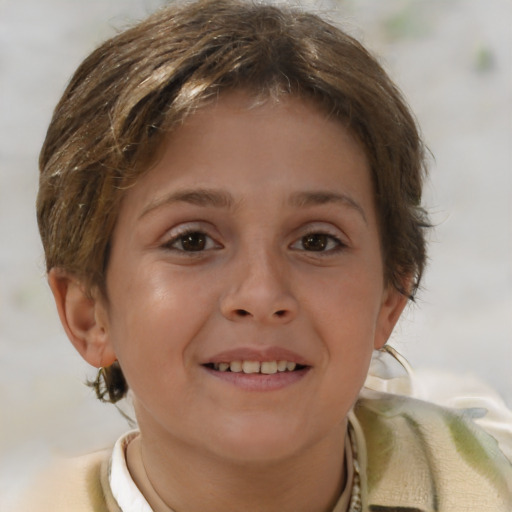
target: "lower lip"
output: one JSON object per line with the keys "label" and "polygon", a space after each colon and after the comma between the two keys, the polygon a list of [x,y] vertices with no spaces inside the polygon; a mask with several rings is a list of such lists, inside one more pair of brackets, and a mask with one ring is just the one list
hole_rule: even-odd
{"label": "lower lip", "polygon": [[207,367],[203,367],[209,374],[218,379],[244,390],[261,392],[266,391],[274,391],[282,389],[297,383],[305,377],[311,368],[309,367],[290,372],[278,372],[274,374],[246,374],[242,372],[220,372]]}

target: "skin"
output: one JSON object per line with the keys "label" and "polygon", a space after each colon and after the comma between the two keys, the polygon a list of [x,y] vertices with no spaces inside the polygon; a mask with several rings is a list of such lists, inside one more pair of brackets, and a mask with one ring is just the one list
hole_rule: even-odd
{"label": "skin", "polygon": [[[52,269],[49,279],[65,329],[82,356],[94,366],[107,366],[118,358],[133,394],[141,436],[128,450],[129,469],[155,510],[196,511],[205,510],[330,511],[344,486],[343,456],[347,414],[354,403],[366,377],[372,350],[384,346],[407,300],[384,282],[381,250],[368,161],[360,145],[339,121],[328,119],[316,105],[294,97],[251,107],[251,99],[242,92],[228,94],[189,117],[168,139],[156,164],[125,195],[113,237],[107,280],[108,300],[94,293],[91,300],[80,282],[62,270]],[[232,381],[204,366],[223,353],[242,349],[265,361],[271,351],[286,351],[306,368],[294,376],[251,376]],[[189,245],[186,233],[193,233]]]}

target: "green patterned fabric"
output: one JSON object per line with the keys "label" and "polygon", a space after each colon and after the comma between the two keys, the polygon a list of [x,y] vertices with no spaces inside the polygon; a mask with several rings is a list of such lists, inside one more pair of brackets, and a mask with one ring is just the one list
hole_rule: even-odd
{"label": "green patterned fabric", "polygon": [[365,459],[367,489],[364,498],[368,511],[394,510],[456,512],[512,512],[512,465],[501,452],[496,441],[473,423],[469,414],[440,407],[430,403],[408,397],[367,391],[363,393],[354,410],[359,439]]}

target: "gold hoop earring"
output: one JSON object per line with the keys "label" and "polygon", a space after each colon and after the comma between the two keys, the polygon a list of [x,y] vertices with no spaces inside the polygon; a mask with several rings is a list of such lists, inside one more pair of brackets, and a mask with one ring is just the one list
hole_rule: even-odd
{"label": "gold hoop earring", "polygon": [[[404,356],[391,346],[386,345],[374,353],[365,382],[364,387],[376,391],[411,396],[414,392],[414,380],[413,378],[414,372],[411,366]],[[398,373],[395,365],[389,365],[390,361],[386,359],[385,355],[389,355],[398,365],[400,370]]]}
{"label": "gold hoop earring", "polygon": [[88,382],[88,385],[93,388],[98,399],[103,402],[116,404],[115,403],[124,397],[128,389],[128,387],[121,368],[117,360],[113,364],[107,367],[99,367],[95,380]]}
{"label": "gold hoop earring", "polygon": [[115,361],[110,367],[99,367],[95,380],[86,383],[93,388],[98,399],[103,402],[113,404],[119,412],[125,419],[131,428],[137,428],[137,422],[131,417],[129,413],[124,411],[120,406],[118,402],[128,394],[128,386],[121,368],[118,361]]}
{"label": "gold hoop earring", "polygon": [[386,352],[389,354],[399,363],[410,377],[414,372],[412,367],[405,357],[400,354],[396,349],[391,346],[386,344],[379,350],[382,352]]}

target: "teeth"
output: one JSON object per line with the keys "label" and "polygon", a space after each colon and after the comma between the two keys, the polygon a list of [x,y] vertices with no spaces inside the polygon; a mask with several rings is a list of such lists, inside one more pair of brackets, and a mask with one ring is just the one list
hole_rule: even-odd
{"label": "teeth", "polygon": [[234,361],[230,363],[226,363],[230,368],[231,372],[235,372],[237,373],[242,372],[242,361]]}
{"label": "teeth", "polygon": [[283,360],[277,362],[277,370],[280,372],[286,371],[287,369],[287,361]]}
{"label": "teeth", "polygon": [[277,363],[276,361],[272,361],[270,362],[265,362],[261,363],[261,373],[266,374],[273,374],[277,373]]}
{"label": "teeth", "polygon": [[256,373],[267,374],[274,374],[279,372],[292,371],[296,369],[297,363],[283,360],[275,361],[268,361],[262,362],[249,360],[245,361],[236,360],[228,363],[229,362],[214,363],[213,366],[215,370],[222,372],[230,371],[236,373],[242,372],[246,374],[252,374]]}
{"label": "teeth", "polygon": [[242,369],[245,374],[249,374],[258,373],[260,372],[260,363],[256,361],[243,361],[242,365]]}

